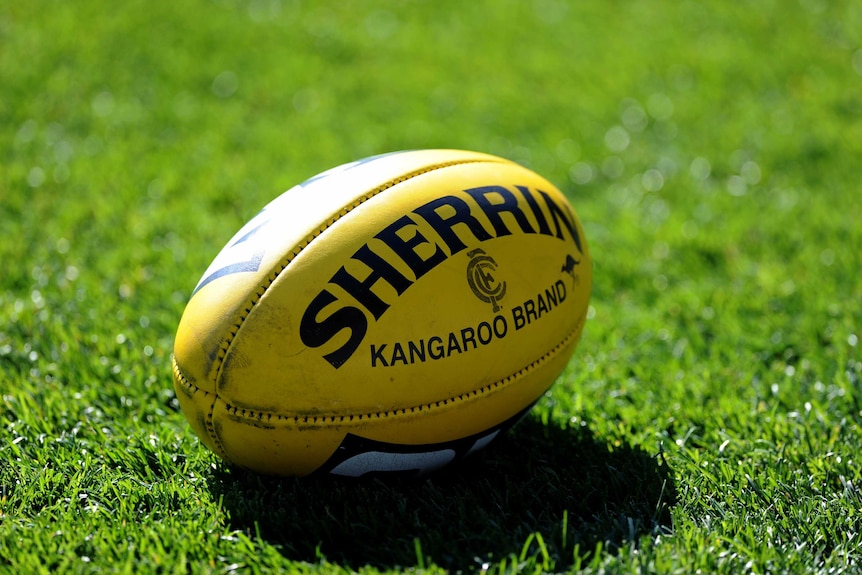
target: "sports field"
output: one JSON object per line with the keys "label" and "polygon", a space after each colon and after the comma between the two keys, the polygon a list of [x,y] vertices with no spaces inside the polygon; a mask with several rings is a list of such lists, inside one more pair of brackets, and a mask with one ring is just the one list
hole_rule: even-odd
{"label": "sports field", "polygon": [[[848,0],[579,2],[556,0],[401,1],[191,0],[181,2],[8,0],[0,9],[0,573],[488,572],[849,573],[862,571],[862,163],[862,4]],[[177,324],[193,288],[216,253],[241,225],[283,190],[334,165],[389,151],[441,147],[484,151],[521,162],[558,185],[579,212],[594,261],[594,290],[584,336],[565,372],[525,420],[482,454],[425,480],[275,479],[232,468],[204,448],[188,427],[172,389],[170,359]]]}

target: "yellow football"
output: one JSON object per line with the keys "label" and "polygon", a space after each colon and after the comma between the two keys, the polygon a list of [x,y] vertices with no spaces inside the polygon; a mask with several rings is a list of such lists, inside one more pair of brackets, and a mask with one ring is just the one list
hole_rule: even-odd
{"label": "yellow football", "polygon": [[581,224],[565,196],[547,180],[514,162],[486,154],[454,150],[418,150],[372,157],[331,169],[281,194],[245,225],[219,253],[193,291],[178,327],[173,356],[173,380],[179,402],[194,431],[209,448],[229,462],[261,473],[302,476],[317,472],[353,476],[390,472],[423,473],[449,464],[484,446],[524,414],[551,385],[566,366],[584,327],[592,281],[591,260]]}

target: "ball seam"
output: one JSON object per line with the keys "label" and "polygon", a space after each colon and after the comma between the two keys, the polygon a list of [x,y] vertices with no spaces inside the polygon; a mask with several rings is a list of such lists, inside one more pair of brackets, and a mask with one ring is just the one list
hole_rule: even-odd
{"label": "ball seam", "polygon": [[213,413],[217,402],[221,399],[217,393],[208,391],[195,385],[187,378],[173,354],[172,358],[174,381],[178,383],[193,395],[199,392],[207,396],[213,397],[209,410],[204,412],[205,416],[203,422],[207,434],[212,440],[214,444],[214,451],[224,459],[228,459],[227,453],[218,435],[215,431],[213,420]]}
{"label": "ball seam", "polygon": [[[264,411],[248,409],[232,405],[216,394],[210,414],[214,411],[217,401],[223,403],[227,413],[250,420],[258,420],[263,425],[269,422],[290,422],[308,427],[318,427],[324,424],[334,424],[341,425],[356,422],[372,421],[418,413],[425,413],[468,400],[503,388],[529,373],[548,361],[578,337],[582,330],[585,318],[583,315],[576,325],[559,343],[535,360],[505,377],[480,388],[448,398],[423,404],[384,411],[345,415],[289,416]],[[196,390],[201,389],[183,378],[185,385]],[[181,370],[175,361],[175,370]],[[245,421],[246,424],[253,425],[252,421]]]}

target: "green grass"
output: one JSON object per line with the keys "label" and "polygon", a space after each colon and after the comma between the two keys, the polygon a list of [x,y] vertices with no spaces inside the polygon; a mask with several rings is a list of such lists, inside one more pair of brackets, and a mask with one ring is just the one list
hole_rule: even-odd
{"label": "green grass", "polygon": [[[862,531],[862,306],[859,162],[862,146],[862,8],[852,1],[675,2],[447,1],[323,3],[284,0],[148,2],[0,2],[0,572],[65,572],[478,571],[697,572],[859,572]],[[190,433],[172,392],[169,363],[173,334],[189,293],[216,252],[241,224],[285,188],[334,165],[389,150],[452,146],[490,152],[521,161],[555,182],[570,196],[584,224],[595,262],[591,320],[566,372],[525,421],[473,461],[420,482],[300,481],[259,477],[223,466]]]}

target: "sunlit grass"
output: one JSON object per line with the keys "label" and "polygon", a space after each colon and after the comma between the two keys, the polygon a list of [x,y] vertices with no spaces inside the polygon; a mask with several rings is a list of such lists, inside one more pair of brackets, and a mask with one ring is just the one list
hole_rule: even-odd
{"label": "sunlit grass", "polygon": [[[858,161],[862,153],[862,11],[853,2],[639,3],[498,2],[324,3],[269,0],[160,3],[38,0],[0,5],[0,572],[227,572],[472,571],[851,572],[859,569],[862,358]],[[416,483],[275,480],[227,468],[193,438],[172,394],[169,363],[174,331],[190,291],[216,252],[241,224],[284,189],[324,169],[371,154],[429,146],[474,149],[520,160],[566,191],[583,221],[594,258],[595,291],[585,335],[565,374],[527,419],[499,443],[463,466]]]}

